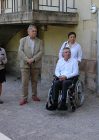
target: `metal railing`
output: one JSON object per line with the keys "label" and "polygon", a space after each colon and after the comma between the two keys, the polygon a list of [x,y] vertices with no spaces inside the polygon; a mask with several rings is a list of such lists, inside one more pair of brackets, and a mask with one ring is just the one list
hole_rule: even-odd
{"label": "metal railing", "polygon": [[48,10],[52,11],[67,12],[71,12],[69,11],[73,12],[71,11],[77,11],[76,5],[76,1],[74,0],[53,0],[55,1],[51,0],[44,0],[44,4],[43,2],[41,3],[40,1],[42,0],[39,0],[39,10]]}
{"label": "metal railing", "polygon": [[[51,11],[66,12],[73,12],[77,11],[76,5],[75,2],[77,1],[73,0],[11,0],[10,3],[11,3],[10,7],[5,8],[7,7],[5,7],[6,3],[5,4],[6,0],[4,0],[2,4],[1,2],[1,10],[0,8],[1,13],[12,13],[24,11],[32,11],[34,9],[38,10]],[[36,9],[35,7],[36,4]]]}

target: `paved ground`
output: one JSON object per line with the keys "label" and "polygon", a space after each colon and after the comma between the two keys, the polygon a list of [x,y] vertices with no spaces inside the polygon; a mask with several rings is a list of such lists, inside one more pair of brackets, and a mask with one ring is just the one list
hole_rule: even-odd
{"label": "paved ground", "polygon": [[24,106],[19,106],[19,100],[21,96],[21,84],[20,80],[16,80],[16,78],[12,77],[8,77],[7,80],[6,84],[4,86],[3,97],[2,97],[5,102],[3,105],[0,105],[0,132],[4,134],[13,140],[99,140],[99,98],[96,98],[96,96],[92,94],[86,93],[86,99],[84,105],[76,110],[77,111],[73,113],[66,111],[68,112],[61,112],[57,111],[51,112],[45,110],[45,105],[47,94],[48,87],[46,89],[44,84],[41,88],[39,82],[39,89],[38,89],[40,96],[42,100],[40,103],[36,103],[31,100],[31,98],[29,98],[29,104]]}

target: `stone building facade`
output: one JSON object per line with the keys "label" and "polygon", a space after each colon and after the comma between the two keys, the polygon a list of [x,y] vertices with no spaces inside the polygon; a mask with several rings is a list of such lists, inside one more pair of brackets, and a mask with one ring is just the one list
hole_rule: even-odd
{"label": "stone building facade", "polygon": [[98,8],[99,3],[98,0],[81,0],[83,1],[75,0],[9,0],[0,0],[0,35],[0,42],[5,48],[7,52],[8,60],[7,71],[12,74],[16,74],[17,77],[19,74],[19,65],[17,57],[17,52],[20,38],[27,35],[26,30],[29,24],[34,23],[37,25],[38,29],[38,35],[44,42],[45,51],[44,52],[44,56],[42,62],[42,67],[41,78],[43,82],[47,82],[52,80],[52,76],[54,72],[55,65],[58,58],[58,52],[60,47],[63,42],[63,41],[67,40],[67,33],[71,31],[75,31],[77,34],[77,41],[81,44],[83,51],[83,60],[80,67],[81,75],[81,77],[84,82],[88,88],[95,91],[96,90],[97,80],[96,68],[97,68],[96,64],[97,54],[97,31],[98,27],[97,20],[97,12],[93,14],[91,12],[91,7],[94,3]]}

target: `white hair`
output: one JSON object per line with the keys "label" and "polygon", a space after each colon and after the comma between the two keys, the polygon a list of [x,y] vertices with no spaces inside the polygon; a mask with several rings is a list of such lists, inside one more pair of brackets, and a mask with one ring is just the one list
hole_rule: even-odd
{"label": "white hair", "polygon": [[38,28],[34,25],[29,25],[28,30],[28,31],[32,29],[33,28],[37,29]]}

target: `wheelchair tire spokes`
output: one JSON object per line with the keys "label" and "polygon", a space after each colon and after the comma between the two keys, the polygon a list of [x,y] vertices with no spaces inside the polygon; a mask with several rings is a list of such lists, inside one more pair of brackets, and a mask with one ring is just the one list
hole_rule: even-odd
{"label": "wheelchair tire spokes", "polygon": [[52,87],[51,87],[48,92],[48,97],[46,105],[46,108],[53,104],[52,91]]}
{"label": "wheelchair tire spokes", "polygon": [[69,102],[69,89],[67,92],[66,103],[67,105]]}
{"label": "wheelchair tire spokes", "polygon": [[[74,109],[71,107],[79,107],[83,104],[84,100],[84,87],[82,81],[78,79],[78,80],[75,85],[73,83],[67,91],[66,102],[66,104],[68,107],[69,108],[72,110]],[[53,98],[53,82],[51,86],[51,87],[48,92],[48,97],[46,105],[46,109],[47,108],[54,103]],[[60,104],[62,100],[62,92],[60,89],[59,94],[58,103]]]}
{"label": "wheelchair tire spokes", "polygon": [[77,107],[81,106],[83,104],[84,100],[84,90],[82,81],[78,80],[76,84],[75,93],[75,100]]}

